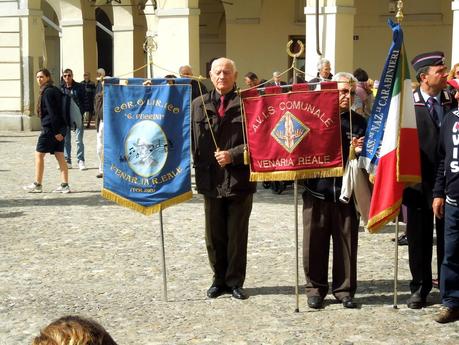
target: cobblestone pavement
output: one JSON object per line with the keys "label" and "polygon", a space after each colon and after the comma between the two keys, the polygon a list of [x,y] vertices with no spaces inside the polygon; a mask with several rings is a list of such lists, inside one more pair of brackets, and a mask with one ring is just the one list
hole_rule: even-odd
{"label": "cobblestone pavement", "polygon": [[[103,181],[96,178],[95,130],[85,132],[87,171],[70,170],[70,183],[73,193],[58,196],[50,191],[59,184],[57,165],[53,157],[47,156],[45,164],[44,194],[26,194],[21,187],[33,181],[34,155],[37,133],[0,132],[0,178],[0,345],[30,344],[32,337],[51,320],[67,314],[78,314],[94,318],[104,325],[119,344],[285,344],[459,344],[459,323],[440,325],[432,320],[439,308],[439,292],[434,290],[427,308],[413,311],[406,307],[409,274],[406,247],[400,247],[399,270],[399,309],[392,308],[394,242],[394,225],[387,226],[380,234],[372,235],[361,231],[359,235],[358,277],[359,287],[355,298],[361,307],[355,310],[346,310],[329,295],[326,300],[326,307],[319,311],[308,309],[303,289],[300,296],[300,311],[295,313],[295,253],[293,217],[293,191],[289,189],[281,195],[275,195],[260,186],[255,198],[249,234],[248,269],[245,287],[251,297],[245,301],[235,300],[226,295],[214,300],[207,299],[204,294],[211,282],[211,271],[208,265],[203,234],[203,211],[202,198],[196,194],[191,201],[169,208],[163,212],[168,280],[168,302],[162,301],[162,282],[158,215],[146,217],[102,199],[99,192]],[[304,275],[300,264],[300,284],[304,285]]]}

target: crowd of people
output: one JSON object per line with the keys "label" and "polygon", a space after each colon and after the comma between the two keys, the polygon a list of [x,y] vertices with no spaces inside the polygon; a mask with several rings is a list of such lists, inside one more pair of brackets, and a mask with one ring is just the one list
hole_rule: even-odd
{"label": "crowd of people", "polygon": [[[439,323],[457,321],[459,316],[459,189],[456,185],[459,178],[458,146],[459,142],[459,113],[457,109],[459,65],[455,65],[449,76],[442,52],[428,52],[417,56],[412,60],[417,82],[413,93],[420,148],[422,183],[405,189],[403,200],[407,213],[406,219],[410,270],[412,277],[410,284],[411,295],[407,302],[409,309],[425,308],[432,286],[432,256],[434,223],[436,228],[438,273],[443,307],[435,319]],[[212,283],[206,294],[211,299],[227,293],[238,299],[248,298],[243,286],[246,271],[247,237],[249,220],[255,188],[249,181],[249,170],[242,158],[244,144],[239,132],[230,125],[241,120],[238,96],[235,92],[236,68],[234,61],[223,58],[213,61],[210,74],[214,88],[205,97],[206,115],[200,100],[194,100],[192,110],[193,154],[198,192],[204,194],[206,242],[209,260],[214,274]],[[357,308],[353,299],[357,286],[357,252],[359,217],[354,204],[339,201],[343,177],[308,179],[304,181],[303,204],[303,263],[309,308],[323,308],[325,295],[329,292],[328,269],[330,239],[333,243],[333,261],[331,293],[346,308]],[[319,89],[321,82],[331,80],[338,81],[339,107],[341,118],[343,156],[346,160],[350,142],[357,155],[363,146],[366,129],[366,120],[370,114],[375,93],[367,72],[358,67],[353,74],[342,72],[332,75],[329,60],[321,59],[317,65],[317,76],[310,81],[312,89]],[[248,88],[259,88],[276,85],[281,86],[278,72],[273,73],[273,83],[261,79],[252,71],[243,76]],[[218,139],[216,144],[211,143],[212,130]],[[349,119],[352,111],[352,128]]]}
{"label": "crowd of people", "polygon": [[[425,307],[433,285],[432,264],[433,232],[435,227],[437,242],[437,271],[443,307],[434,320],[441,323],[451,322],[459,319],[459,188],[457,184],[459,180],[459,112],[457,108],[459,97],[459,64],[455,64],[449,75],[442,52],[428,52],[416,56],[411,62],[416,74],[417,83],[413,93],[420,148],[422,182],[405,189],[403,199],[406,214],[409,266],[412,277],[410,284],[411,295],[406,304],[410,309],[420,309]],[[207,296],[214,299],[227,292],[237,299],[245,299],[249,297],[243,287],[246,275],[248,230],[256,184],[249,181],[250,169],[244,162],[245,143],[241,129],[243,121],[240,105],[240,97],[236,90],[237,70],[235,62],[226,57],[213,60],[209,74],[214,89],[208,91],[199,81],[192,80],[192,152],[197,191],[204,195],[205,227],[206,246],[213,277]],[[333,260],[331,293],[346,308],[357,308],[354,298],[357,286],[357,258],[359,215],[353,202],[345,203],[340,201],[343,177],[307,179],[303,181],[303,262],[308,307],[316,309],[323,308],[325,296],[329,293],[328,270],[330,239],[333,244]],[[59,165],[62,183],[56,192],[69,193],[68,170],[71,166],[71,130],[59,114],[61,92],[71,96],[73,110],[83,117],[86,112],[88,124],[95,112],[97,131],[97,150],[100,161],[98,177],[102,177],[103,147],[103,69],[98,70],[97,85],[92,85],[88,73],[82,84],[75,82],[71,69],[65,69],[60,90],[53,86],[49,71],[44,69],[37,72],[37,79],[40,89],[37,110],[42,126],[36,149],[35,182],[24,188],[30,192],[41,192],[45,153],[54,153]],[[346,161],[351,147],[358,155],[364,143],[367,122],[374,98],[374,86],[366,71],[359,68],[352,73],[338,72],[332,75],[330,61],[322,58],[317,65],[317,75],[309,81],[312,90],[320,89],[321,82],[332,80],[338,82],[339,108],[341,123],[343,156]],[[245,74],[244,81],[249,88],[264,86],[285,86],[281,73],[275,71],[269,83],[252,72]],[[83,136],[84,121],[75,130],[78,166],[82,171],[85,167]],[[192,76],[191,66],[181,66],[179,73],[182,77]]]}

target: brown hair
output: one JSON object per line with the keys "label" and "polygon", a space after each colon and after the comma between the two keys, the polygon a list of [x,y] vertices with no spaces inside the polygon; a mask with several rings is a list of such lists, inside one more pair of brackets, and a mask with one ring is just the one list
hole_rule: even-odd
{"label": "brown hair", "polygon": [[48,69],[44,68],[43,69],[39,69],[36,73],[35,75],[36,75],[41,72],[45,77],[49,78],[48,84],[49,83],[53,83],[52,77],[50,71]]}
{"label": "brown hair", "polygon": [[52,85],[53,83],[53,81],[50,73],[48,69],[44,68],[37,71],[36,74],[41,73],[46,77],[48,78],[48,80],[45,84],[40,87],[39,95],[37,100],[36,109],[36,113],[39,118],[41,118],[41,105],[43,93],[46,87]]}
{"label": "brown hair", "polygon": [[54,321],[42,330],[40,331],[40,335],[34,338],[32,345],[117,345],[116,343],[104,328],[95,321],[77,316],[66,316]]}

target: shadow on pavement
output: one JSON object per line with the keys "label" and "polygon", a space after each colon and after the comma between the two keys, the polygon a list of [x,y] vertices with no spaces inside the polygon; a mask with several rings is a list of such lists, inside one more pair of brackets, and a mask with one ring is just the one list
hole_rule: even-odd
{"label": "shadow on pavement", "polygon": [[[39,206],[50,206],[71,205],[75,205],[79,206],[84,205],[89,206],[106,205],[110,205],[117,206],[116,204],[103,198],[100,194],[93,195],[81,197],[67,196],[63,196],[58,194],[58,197],[52,198],[45,198],[41,199],[39,198],[27,199],[23,198],[19,199],[12,199],[0,200],[0,208],[16,207]],[[66,195],[73,195],[78,193],[71,193]]]}

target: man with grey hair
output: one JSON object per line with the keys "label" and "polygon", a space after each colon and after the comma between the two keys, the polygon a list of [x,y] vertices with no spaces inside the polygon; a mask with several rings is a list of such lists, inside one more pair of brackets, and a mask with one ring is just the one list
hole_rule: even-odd
{"label": "man with grey hair", "polygon": [[279,86],[286,85],[286,82],[282,81],[281,78],[281,73],[277,71],[276,71],[272,73],[273,78],[273,82],[270,84],[273,86]]}
{"label": "man with grey hair", "polygon": [[[200,96],[201,93],[204,94],[208,93],[207,89],[204,84],[203,84],[199,81],[195,79],[191,79],[192,95],[192,100]],[[184,65],[179,68],[179,72],[180,76],[185,78],[194,76],[193,75],[193,74],[191,66],[187,65]]]}
{"label": "man with grey hair", "polygon": [[246,273],[248,228],[252,206],[253,194],[256,190],[256,184],[249,181],[249,166],[244,164],[244,153],[243,122],[240,105],[240,99],[235,90],[235,83],[237,76],[236,64],[231,60],[226,58],[220,58],[213,61],[209,75],[215,88],[201,98],[195,99],[192,103],[192,151],[194,164],[197,192],[204,195],[205,221],[205,236],[209,262],[214,273],[213,282],[207,293],[208,298],[215,298],[227,292],[237,299],[244,299],[248,297],[243,288]]}
{"label": "man with grey hair", "polygon": [[[333,241],[333,263],[332,292],[335,298],[341,302],[345,308],[357,308],[353,298],[356,290],[357,276],[357,250],[359,219],[353,202],[346,204],[339,201],[342,184],[342,177],[333,177],[329,178],[304,179],[305,191],[303,195],[303,262],[306,279],[306,292],[308,299],[308,306],[315,309],[322,308],[324,299],[329,290],[328,279],[328,271],[330,236]],[[348,160],[350,142],[357,152],[360,151],[363,144],[366,127],[366,122],[364,118],[355,112],[350,112],[350,105],[355,94],[356,80],[350,73],[340,72],[332,79],[338,82],[343,160],[343,166]],[[352,131],[349,127],[352,122]]]}
{"label": "man with grey hair", "polygon": [[331,65],[329,60],[324,58],[322,58],[318,61],[317,66],[318,73],[317,71],[317,76],[309,81],[311,83],[316,83],[324,81],[329,81],[334,77],[331,73]]}
{"label": "man with grey hair", "polygon": [[317,66],[317,76],[308,82],[312,84],[310,87],[311,90],[320,90],[320,88],[319,83],[325,81],[329,81],[334,77],[331,73],[330,61],[324,58],[322,58],[318,61]]}

